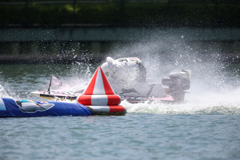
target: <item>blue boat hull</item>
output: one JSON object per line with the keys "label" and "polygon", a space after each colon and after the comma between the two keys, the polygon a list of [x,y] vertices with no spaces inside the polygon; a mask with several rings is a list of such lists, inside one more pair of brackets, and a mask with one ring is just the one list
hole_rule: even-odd
{"label": "blue boat hull", "polygon": [[92,115],[88,108],[87,107],[83,105],[78,103],[58,102],[35,101],[13,100],[15,99],[7,98],[0,98],[0,117],[31,117],[52,116],[90,116]]}

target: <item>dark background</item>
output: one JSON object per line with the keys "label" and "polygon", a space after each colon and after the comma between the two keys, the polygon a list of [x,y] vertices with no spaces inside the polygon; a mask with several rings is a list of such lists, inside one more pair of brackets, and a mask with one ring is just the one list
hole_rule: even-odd
{"label": "dark background", "polygon": [[[195,38],[186,39],[185,43],[202,46],[198,53],[207,54],[213,53],[212,50],[206,51],[210,48],[221,48],[215,53],[224,54],[232,58],[232,54],[240,54],[239,44],[240,8],[240,0],[93,0],[84,1],[82,0],[60,0],[56,1],[40,0],[0,0],[0,40],[0,63],[30,63],[45,62],[51,55],[54,60],[59,53],[66,64],[72,55],[91,56],[98,62],[109,53],[113,45],[117,44],[121,48],[127,45],[138,42],[135,35],[140,35],[146,32],[154,33],[153,29],[167,34],[184,35],[188,36],[188,31],[192,32]],[[136,34],[129,34],[129,32],[136,32]],[[125,38],[118,38],[121,34]],[[139,37],[139,41],[142,41],[143,37]],[[74,32],[77,38],[73,38]],[[110,36],[105,36],[107,32]],[[30,60],[36,57],[34,61]],[[158,34],[162,37],[162,33]],[[67,33],[72,36],[67,36]],[[178,31],[173,32],[174,29]],[[60,60],[54,61],[59,62]]]}

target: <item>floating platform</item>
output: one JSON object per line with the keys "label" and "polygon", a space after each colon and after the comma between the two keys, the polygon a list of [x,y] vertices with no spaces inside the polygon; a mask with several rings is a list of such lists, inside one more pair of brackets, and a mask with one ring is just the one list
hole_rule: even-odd
{"label": "floating platform", "polygon": [[86,106],[79,103],[64,102],[44,101],[35,101],[19,100],[15,100],[11,98],[0,98],[0,117],[32,117],[53,116],[82,116],[103,115],[122,115],[126,114],[126,111],[124,107],[120,106],[97,106],[99,107],[93,106]]}

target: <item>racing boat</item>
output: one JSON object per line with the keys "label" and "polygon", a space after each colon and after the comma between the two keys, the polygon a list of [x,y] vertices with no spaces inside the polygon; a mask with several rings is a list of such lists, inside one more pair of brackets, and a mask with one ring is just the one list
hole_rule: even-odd
{"label": "racing boat", "polygon": [[[173,73],[169,74],[167,78],[162,78],[162,82],[155,82],[152,80],[146,78],[146,69],[140,59],[136,57],[122,58],[115,60],[108,56],[105,63],[102,64],[101,67],[105,74],[115,93],[121,97],[121,100],[125,100],[131,103],[137,103],[158,101],[167,102],[180,102],[184,101],[186,90],[190,89],[190,80],[191,72],[187,70],[182,70],[177,73]],[[50,90],[50,87],[56,85],[61,86],[62,82],[52,75],[51,77],[48,90],[43,90],[31,92],[31,94],[35,96],[58,101],[68,100],[72,101],[76,100],[78,96],[82,95],[85,88],[81,88],[75,92],[71,89],[61,90]]]}

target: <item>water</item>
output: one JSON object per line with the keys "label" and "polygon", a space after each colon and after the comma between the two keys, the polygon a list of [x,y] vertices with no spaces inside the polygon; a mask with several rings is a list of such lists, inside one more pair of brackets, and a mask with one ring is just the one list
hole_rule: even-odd
{"label": "water", "polygon": [[19,118],[1,119],[1,131],[0,158],[3,159],[239,159],[239,123],[240,117],[237,115],[232,116],[216,115],[179,115],[157,114],[142,114],[129,113],[125,116],[109,116],[103,117],[99,116],[91,117],[52,117],[30,118]]}
{"label": "water", "polygon": [[[126,107],[128,112],[125,116],[102,116],[80,117],[45,117],[23,118],[5,118],[0,119],[0,160],[19,159],[94,159],[185,159],[240,159],[240,110],[239,65],[231,66],[215,63],[202,63],[198,63],[183,65],[182,62],[180,66],[192,70],[191,88],[190,93],[186,95],[186,101],[181,104],[166,104],[159,102],[150,104],[146,103],[140,104],[130,104],[124,101],[122,105]],[[24,99],[39,100],[39,98],[31,96],[29,93],[39,89],[47,89],[51,73],[70,86],[78,87],[87,82],[96,68],[97,67],[85,64],[73,65],[48,65],[0,65],[0,96],[5,97],[12,97],[16,99]],[[171,66],[166,66],[166,64],[160,64],[166,67],[160,75],[180,67],[175,65]]]}

